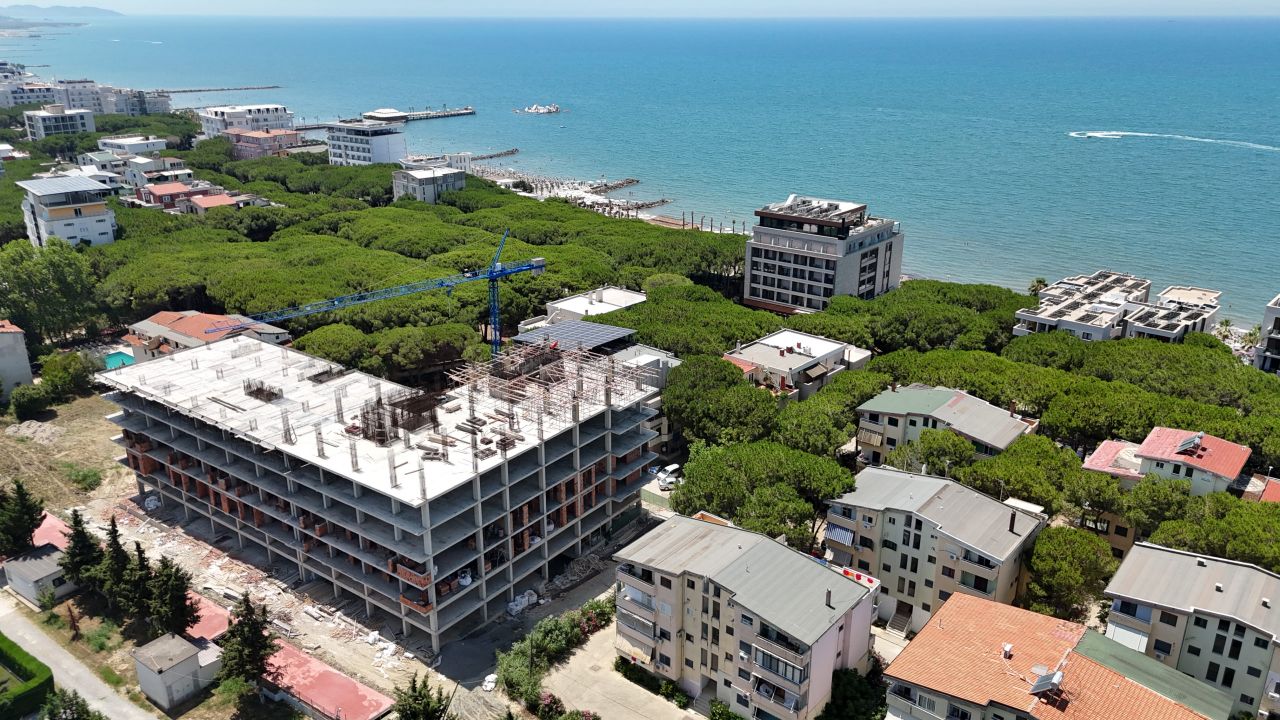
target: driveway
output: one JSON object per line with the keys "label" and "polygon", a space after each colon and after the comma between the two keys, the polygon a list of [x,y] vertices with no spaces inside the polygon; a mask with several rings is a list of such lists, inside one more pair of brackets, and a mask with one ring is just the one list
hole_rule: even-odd
{"label": "driveway", "polygon": [[0,591],[0,626],[6,636],[13,640],[25,650],[50,667],[57,685],[62,688],[73,689],[86,699],[90,706],[113,720],[156,720],[156,715],[146,712],[118,693],[104,682],[92,671],[26,618],[17,608],[14,600],[6,593]]}
{"label": "driveway", "polygon": [[611,625],[595,634],[564,663],[553,670],[544,681],[544,688],[561,698],[568,709],[590,710],[609,720],[686,720],[701,716],[680,709],[670,702],[627,680],[613,669],[615,626]]}

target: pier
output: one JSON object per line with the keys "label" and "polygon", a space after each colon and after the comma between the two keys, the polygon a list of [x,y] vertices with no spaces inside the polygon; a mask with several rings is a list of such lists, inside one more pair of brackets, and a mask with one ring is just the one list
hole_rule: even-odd
{"label": "pier", "polygon": [[332,124],[346,122],[358,122],[362,119],[369,120],[393,122],[404,122],[426,120],[473,115],[477,114],[473,106],[466,106],[462,108],[452,109],[416,111],[400,111],[392,109],[382,109],[363,113],[361,118],[341,119],[328,123],[324,122],[307,124],[295,125],[294,129],[298,131],[306,131],[323,129]]}
{"label": "pier", "polygon": [[501,158],[506,157],[513,156],[519,153],[519,148],[513,148],[505,151],[481,155],[476,155],[472,157],[472,161],[475,162]]}
{"label": "pier", "polygon": [[627,187],[638,184],[640,181],[634,178],[626,178],[618,181],[596,183],[589,186],[592,192],[603,195]]}
{"label": "pier", "polygon": [[196,93],[204,93],[234,91],[250,91],[279,89],[283,86],[275,85],[265,85],[263,86],[253,86],[206,88],[184,89],[158,89],[151,92],[173,94]]}

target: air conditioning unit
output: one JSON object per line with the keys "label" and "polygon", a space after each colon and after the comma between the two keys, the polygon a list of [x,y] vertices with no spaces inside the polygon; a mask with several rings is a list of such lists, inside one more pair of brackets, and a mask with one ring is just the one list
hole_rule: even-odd
{"label": "air conditioning unit", "polygon": [[1156,659],[1161,661],[1165,660],[1168,656],[1164,653],[1156,652],[1154,654]]}
{"label": "air conditioning unit", "polygon": [[749,656],[747,652],[740,650],[739,653],[739,657],[740,661],[745,662],[749,661]]}

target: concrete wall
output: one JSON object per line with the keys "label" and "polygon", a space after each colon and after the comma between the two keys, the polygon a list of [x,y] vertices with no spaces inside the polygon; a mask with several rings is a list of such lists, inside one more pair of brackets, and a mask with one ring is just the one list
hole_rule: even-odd
{"label": "concrete wall", "polygon": [[141,662],[134,660],[140,687],[145,695],[157,706],[167,711],[193,696],[204,687],[197,656],[194,655],[162,673],[157,673]]}
{"label": "concrete wall", "polygon": [[25,344],[25,335],[21,332],[0,332],[0,398],[7,398],[12,389],[20,385],[32,383],[32,375],[27,350]]}
{"label": "concrete wall", "polygon": [[54,588],[55,598],[60,600],[72,594],[78,587],[74,584],[66,581],[61,570],[59,570],[47,577],[36,580],[29,580],[10,573],[6,570],[5,574],[9,585],[15,592],[32,604],[38,606],[40,593],[47,588]]}

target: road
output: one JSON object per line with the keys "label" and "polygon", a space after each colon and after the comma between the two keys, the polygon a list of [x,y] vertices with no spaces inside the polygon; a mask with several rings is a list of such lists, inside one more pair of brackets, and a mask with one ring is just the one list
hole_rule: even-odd
{"label": "road", "polygon": [[156,720],[156,716],[143,710],[115,691],[98,677],[93,670],[82,663],[30,621],[17,609],[16,602],[6,592],[0,592],[0,625],[5,635],[16,642],[25,650],[50,667],[57,685],[64,688],[73,689],[86,699],[90,706],[113,720]]}

